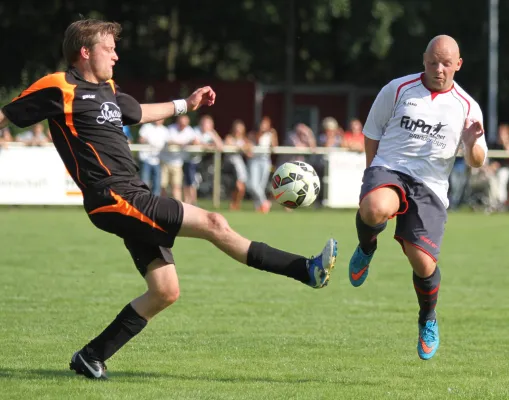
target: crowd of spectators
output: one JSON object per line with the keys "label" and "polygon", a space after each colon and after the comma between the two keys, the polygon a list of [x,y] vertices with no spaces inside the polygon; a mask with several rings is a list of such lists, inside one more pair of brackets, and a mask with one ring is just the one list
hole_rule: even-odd
{"label": "crowd of spectators", "polygon": [[[148,149],[139,152],[140,176],[157,195],[168,195],[191,204],[198,203],[200,187],[212,188],[213,171],[211,154],[199,152],[192,153],[186,148],[190,145],[197,145],[210,150],[222,150],[224,144],[238,149],[236,153],[225,153],[223,160],[223,175],[227,176],[229,184],[223,186],[224,195],[230,197],[230,209],[234,211],[241,209],[243,199],[247,196],[253,200],[254,210],[267,214],[271,208],[271,200],[267,189],[271,174],[276,166],[291,159],[305,161],[312,165],[322,180],[326,172],[327,155],[312,153],[318,147],[337,148],[360,153],[364,152],[363,122],[356,118],[350,120],[346,131],[334,117],[326,117],[321,122],[319,132],[315,132],[306,124],[297,122],[290,132],[280,136],[273,126],[269,117],[265,116],[254,129],[248,131],[243,120],[234,120],[229,131],[222,135],[215,130],[213,117],[202,115],[197,126],[192,128],[188,115],[181,115],[169,124],[162,120],[140,126],[137,142],[148,145]],[[451,172],[449,196],[451,211],[466,207],[487,212],[509,211],[509,157],[490,157],[480,169],[469,169],[462,157],[458,157]],[[0,149],[14,142],[30,146],[41,146],[51,142],[51,134],[41,122],[14,136],[8,128],[0,129]],[[500,124],[497,141],[489,150],[500,150],[509,156],[509,124]],[[272,148],[278,146],[280,137],[283,145],[299,149],[308,148],[311,154],[303,155],[273,155]],[[124,132],[130,144],[136,141],[127,126]],[[316,206],[322,206],[324,190],[317,199]]]}

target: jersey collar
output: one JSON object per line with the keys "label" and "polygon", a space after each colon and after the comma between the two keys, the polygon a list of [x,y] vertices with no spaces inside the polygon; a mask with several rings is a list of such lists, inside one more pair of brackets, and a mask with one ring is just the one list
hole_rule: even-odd
{"label": "jersey collar", "polygon": [[101,86],[105,85],[109,85],[109,83],[107,82],[93,83],[86,80],[84,78],[75,66],[69,66],[67,70],[67,72],[71,74],[73,77],[82,82],[86,83],[90,85]]}
{"label": "jersey collar", "polygon": [[448,90],[442,91],[435,91],[427,87],[424,80],[424,73],[421,73],[420,79],[421,78],[422,85],[430,92],[431,96],[431,99],[434,100],[438,95],[447,93],[451,91],[454,87],[454,81],[453,84]]}

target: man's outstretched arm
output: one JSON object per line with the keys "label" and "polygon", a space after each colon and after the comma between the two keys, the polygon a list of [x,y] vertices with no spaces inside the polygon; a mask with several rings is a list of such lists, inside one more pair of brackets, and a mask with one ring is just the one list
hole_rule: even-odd
{"label": "man's outstretched arm", "polygon": [[208,87],[199,88],[186,99],[176,100],[170,102],[149,104],[141,104],[142,116],[140,122],[142,124],[168,118],[186,113],[190,111],[194,111],[204,105],[211,106],[214,104],[216,95],[212,88]]}

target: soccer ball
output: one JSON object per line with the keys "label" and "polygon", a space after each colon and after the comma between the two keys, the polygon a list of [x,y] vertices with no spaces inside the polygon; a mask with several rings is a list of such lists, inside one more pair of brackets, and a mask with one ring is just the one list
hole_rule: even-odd
{"label": "soccer ball", "polygon": [[288,208],[292,209],[309,206],[315,201],[320,191],[320,181],[313,167],[305,162],[297,161],[291,161],[283,164],[277,168],[273,175],[271,183],[271,188],[272,194],[278,203]]}

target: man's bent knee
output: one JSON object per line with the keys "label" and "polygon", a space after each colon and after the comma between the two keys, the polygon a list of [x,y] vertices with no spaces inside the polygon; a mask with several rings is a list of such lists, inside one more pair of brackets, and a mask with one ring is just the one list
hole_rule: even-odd
{"label": "man's bent knee", "polygon": [[183,202],[184,212],[183,222],[178,236],[187,237],[192,237],[205,239],[213,243],[215,243],[228,235],[231,230],[227,221],[223,216],[217,213],[204,210]]}
{"label": "man's bent knee", "polygon": [[159,288],[156,290],[149,291],[150,296],[155,307],[161,310],[168,307],[177,301],[180,295],[180,291],[179,286],[170,285],[170,286],[163,288]]}
{"label": "man's bent knee", "polygon": [[384,223],[390,218],[394,216],[398,211],[400,207],[400,201],[399,196],[395,189],[386,187],[375,190],[362,199],[359,212],[363,221],[367,224],[373,226]]}
{"label": "man's bent knee", "polygon": [[148,267],[148,272],[145,277],[148,289],[147,294],[152,307],[161,310],[169,306],[177,301],[180,295],[179,283],[174,264],[168,264],[166,260],[157,258]]}
{"label": "man's bent knee", "polygon": [[225,217],[218,213],[208,212],[206,217],[207,221],[206,225],[207,229],[207,239],[212,242],[218,242],[223,240],[231,230],[231,229]]}

